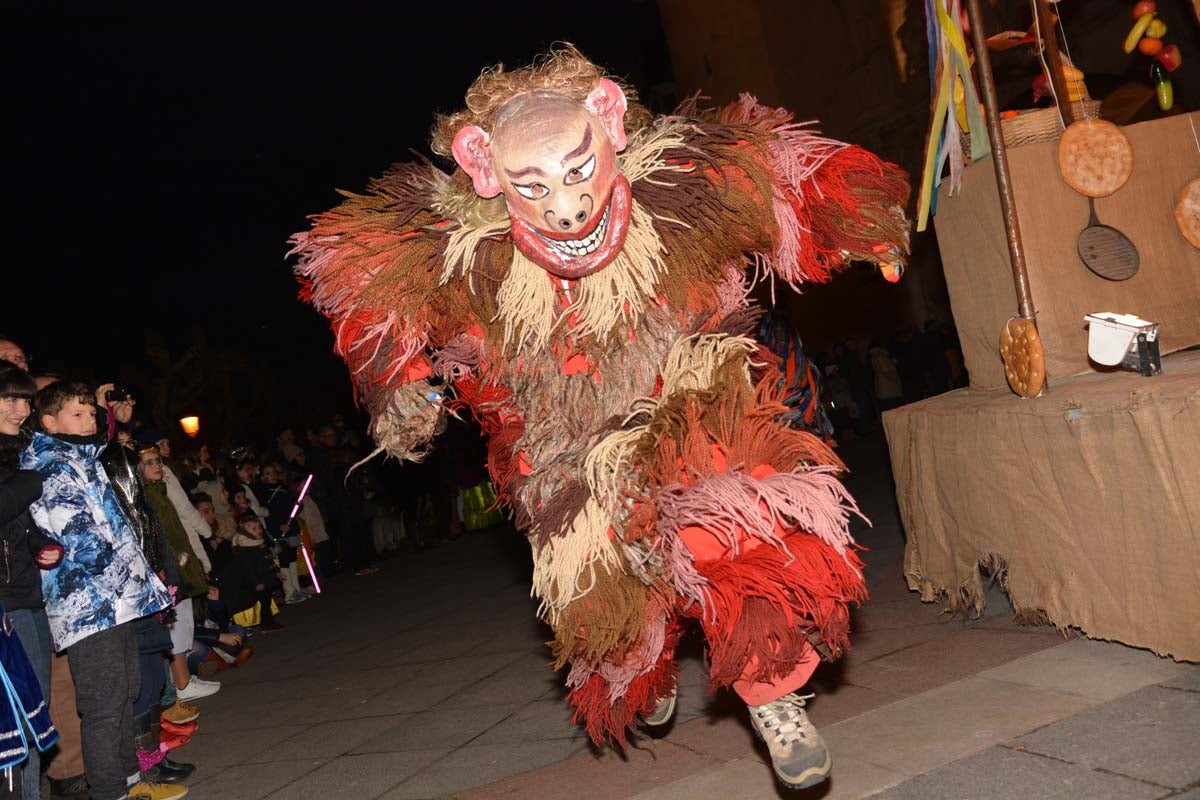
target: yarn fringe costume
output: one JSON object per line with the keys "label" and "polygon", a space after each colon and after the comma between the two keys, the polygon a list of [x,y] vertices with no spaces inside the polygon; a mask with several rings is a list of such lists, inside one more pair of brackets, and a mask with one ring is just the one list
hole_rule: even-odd
{"label": "yarn fringe costume", "polygon": [[[747,297],[755,281],[779,279],[792,286],[827,280],[855,260],[899,267],[907,255],[907,178],[900,169],[855,146],[837,142],[746,95],[723,109],[701,110],[690,100],[673,115],[652,120],[630,90],[619,168],[633,196],[624,245],[609,265],[575,280],[557,278],[517,248],[505,198],[481,198],[462,169],[448,175],[427,161],[397,165],[292,238],[303,298],[328,317],[381,451],[414,461],[423,457],[446,410],[470,410],[489,438],[488,466],[499,496],[530,540],[540,614],[555,630],[550,646],[556,668],[567,668],[569,699],[593,740],[625,744],[628,727],[675,687],[674,650],[687,619],[697,622],[709,644],[713,689],[739,680],[772,681],[793,671],[809,647],[832,660],[848,647],[849,606],[867,597],[861,566],[848,526],[859,510],[838,479],[845,467],[821,439],[784,423],[788,392],[777,358],[750,338],[759,317]],[[570,48],[550,58],[577,59],[599,77],[599,70]],[[515,73],[487,72],[481,80],[535,74],[537,66]]]}

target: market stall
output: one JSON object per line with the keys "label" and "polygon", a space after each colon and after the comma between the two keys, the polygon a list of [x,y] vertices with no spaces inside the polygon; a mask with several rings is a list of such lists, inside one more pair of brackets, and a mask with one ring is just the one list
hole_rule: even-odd
{"label": "market stall", "polygon": [[[937,190],[936,232],[972,386],[886,413],[884,419],[907,539],[905,570],[910,587],[954,610],[979,611],[983,603],[983,572],[1000,576],[1019,615],[1188,660],[1200,660],[1200,433],[1200,352],[1186,350],[1200,344],[1200,251],[1189,242],[1177,213],[1190,183],[1200,176],[1200,113],[1177,114],[1118,129],[1132,154],[1123,177],[1101,168],[1098,178],[1117,188],[1092,195],[1097,217],[1126,236],[1136,253],[1107,278],[1086,264],[1079,234],[1089,222],[1089,200],[1063,178],[1064,157],[1057,131],[1035,142],[1004,146],[998,112],[982,78],[979,90],[994,127],[989,157],[967,158]],[[1139,361],[1136,335],[1120,346],[1115,365],[1097,363],[1097,342],[1088,342],[1100,311],[1155,324]],[[949,124],[965,152],[980,155],[978,124],[968,137]],[[977,58],[982,32],[977,30],[976,69],[987,71],[987,58]],[[1026,327],[1020,337],[1001,336],[1016,323]],[[942,54],[954,52],[954,31],[950,31]],[[1060,75],[1058,96],[1073,89]],[[955,26],[953,15],[942,13],[942,25]]]}

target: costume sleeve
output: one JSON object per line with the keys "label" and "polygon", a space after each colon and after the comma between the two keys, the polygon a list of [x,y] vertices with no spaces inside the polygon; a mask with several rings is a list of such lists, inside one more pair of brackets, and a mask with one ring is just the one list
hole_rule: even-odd
{"label": "costume sleeve", "polygon": [[314,216],[311,230],[294,235],[292,253],[300,256],[296,271],[302,285],[301,295],[329,319],[335,338],[334,351],[347,362],[357,398],[371,413],[371,433],[381,449],[401,458],[419,460],[426,444],[434,437],[442,412],[442,396],[425,380],[433,374],[430,357],[431,333],[452,334],[454,326],[466,324],[467,310],[455,301],[456,289],[445,284],[447,240],[456,225],[436,209],[438,196],[448,185],[451,178],[427,163],[401,164],[370,184],[365,194],[343,193],[346,199],[333,210]]}
{"label": "costume sleeve", "polygon": [[178,479],[170,468],[164,464],[163,469],[168,498],[176,510],[193,550],[200,561],[206,574],[211,572],[211,565],[201,539],[211,537],[211,529],[191,503]]}
{"label": "costume sleeve", "polygon": [[763,260],[778,276],[794,286],[806,282],[823,282],[855,260],[878,264],[887,280],[896,281],[908,258],[910,224],[904,213],[910,191],[907,173],[863,148],[820,136],[807,124],[794,123],[788,110],[760,105],[749,94],[721,110],[722,121],[747,126],[764,135],[759,145],[772,177],[772,208],[777,228],[773,252],[761,254]]}

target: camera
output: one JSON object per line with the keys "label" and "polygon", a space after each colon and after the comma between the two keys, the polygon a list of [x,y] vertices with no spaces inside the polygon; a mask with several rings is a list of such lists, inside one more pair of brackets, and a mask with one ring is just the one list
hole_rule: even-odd
{"label": "camera", "polygon": [[120,387],[115,387],[105,392],[105,398],[107,402],[119,402],[129,400],[129,393],[127,389]]}

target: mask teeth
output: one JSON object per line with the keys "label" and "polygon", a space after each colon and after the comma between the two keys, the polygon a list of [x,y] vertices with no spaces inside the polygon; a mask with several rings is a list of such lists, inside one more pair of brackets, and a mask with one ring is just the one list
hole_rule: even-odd
{"label": "mask teeth", "polygon": [[542,237],[555,251],[569,258],[580,257],[594,252],[603,241],[607,230],[610,212],[610,208],[605,210],[604,215],[594,231],[588,236],[581,239],[571,240],[559,240]]}

